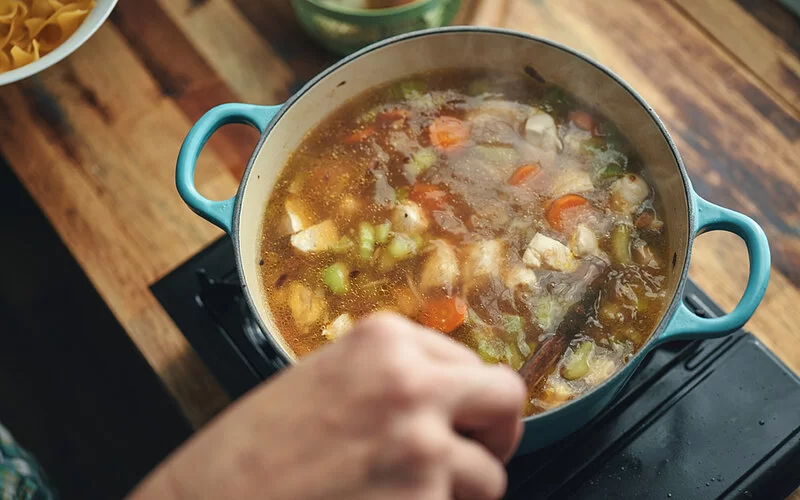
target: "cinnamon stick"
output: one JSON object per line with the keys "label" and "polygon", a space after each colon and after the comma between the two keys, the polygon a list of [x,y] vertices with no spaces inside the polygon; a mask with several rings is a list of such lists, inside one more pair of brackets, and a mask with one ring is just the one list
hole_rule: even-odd
{"label": "cinnamon stick", "polygon": [[584,289],[579,300],[572,305],[553,335],[542,343],[538,350],[524,363],[519,372],[526,382],[531,392],[538,390],[548,376],[555,368],[567,349],[570,343],[586,323],[589,314],[593,309],[600,294],[608,272],[609,267],[605,262],[601,263],[589,263],[586,279],[582,281]]}

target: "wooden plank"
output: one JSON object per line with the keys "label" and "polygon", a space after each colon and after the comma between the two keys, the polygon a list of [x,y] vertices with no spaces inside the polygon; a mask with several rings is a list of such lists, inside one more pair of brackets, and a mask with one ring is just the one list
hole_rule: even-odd
{"label": "wooden plank", "polygon": [[473,10],[470,20],[470,24],[479,26],[502,27],[506,21],[509,11],[509,0],[494,0],[489,2],[479,2],[477,6]]}
{"label": "wooden plank", "polygon": [[236,6],[264,39],[281,58],[293,73],[293,79],[288,88],[289,93],[293,93],[322,70],[339,59],[339,56],[329,52],[324,49],[304,32],[299,24],[291,6],[289,0],[232,0]]}
{"label": "wooden plank", "polygon": [[474,20],[476,10],[482,2],[482,0],[462,0],[459,10],[452,23],[454,25],[481,25]]}
{"label": "wooden plank", "polygon": [[[800,125],[789,109],[771,99],[763,84],[725,51],[713,46],[696,24],[668,4],[656,0],[604,2],[585,0],[572,2],[569,10],[556,0],[539,2],[514,2],[507,18],[507,27],[534,32],[574,47],[605,63],[639,90],[665,121],[678,143],[698,192],[711,200],[752,215],[764,226],[772,242],[774,257],[773,279],[765,301],[749,325],[787,364],[800,372],[800,355],[794,334],[781,334],[800,331],[800,318],[783,313],[788,305],[798,300],[797,286],[800,281],[800,215],[797,211],[800,189],[797,160],[800,134]],[[746,258],[740,247],[730,245],[730,239],[713,235],[697,244],[691,276],[727,310],[735,305],[745,280]]]}
{"label": "wooden plank", "polygon": [[261,37],[239,10],[228,0],[208,0],[200,2],[193,0],[158,0],[159,4],[192,43],[219,76],[238,97],[247,102],[259,104],[275,104],[285,101],[289,94],[288,90],[294,78],[286,64]]}
{"label": "wooden plank", "polygon": [[780,39],[761,24],[733,0],[670,0],[681,8],[744,65],[749,69],[772,90],[800,112],[800,61],[797,54]]}
{"label": "wooden plank", "polygon": [[[154,0],[140,0],[136,2],[121,2],[112,14],[112,21],[156,81],[162,94],[174,100],[192,122],[196,121],[209,109],[220,104],[239,100],[214,70],[196,51],[190,42]],[[236,179],[240,178],[260,135],[251,127],[242,125],[225,126],[210,139],[208,147],[215,151],[218,158],[224,161]]]}
{"label": "wooden plank", "polygon": [[[183,137],[190,124],[176,104],[164,96],[114,28],[106,25],[81,49],[68,60],[23,85],[0,88],[0,113],[9,119],[0,120],[0,148],[25,186],[37,201],[106,302],[166,385],[192,423],[199,426],[228,400],[148,290],[149,284],[219,235],[219,231],[195,217],[183,204],[174,187],[174,158]],[[220,198],[233,192],[236,182],[211,154],[202,162],[199,180],[205,192]]]}
{"label": "wooden plank", "polygon": [[772,33],[783,41],[793,52],[796,55],[800,54],[800,29],[797,28],[800,23],[800,17],[788,15],[787,10],[773,0],[735,0],[749,15],[755,19]]}

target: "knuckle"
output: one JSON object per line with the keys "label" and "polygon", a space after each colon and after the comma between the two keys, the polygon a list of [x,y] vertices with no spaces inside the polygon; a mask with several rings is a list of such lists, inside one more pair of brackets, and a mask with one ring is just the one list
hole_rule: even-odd
{"label": "knuckle", "polygon": [[415,373],[408,364],[397,356],[391,356],[383,360],[379,370],[380,380],[382,391],[391,403],[398,406],[406,406],[411,404],[418,400],[422,393],[422,380]]}
{"label": "knuckle", "polygon": [[430,423],[422,421],[409,427],[407,431],[400,438],[398,444],[401,450],[403,459],[407,463],[419,466],[443,465],[451,449],[451,443],[448,434]]}
{"label": "knuckle", "polygon": [[398,320],[393,314],[382,312],[371,315],[359,322],[348,337],[350,337],[365,344],[381,346],[387,343],[395,342],[397,338],[402,337],[398,333]]}

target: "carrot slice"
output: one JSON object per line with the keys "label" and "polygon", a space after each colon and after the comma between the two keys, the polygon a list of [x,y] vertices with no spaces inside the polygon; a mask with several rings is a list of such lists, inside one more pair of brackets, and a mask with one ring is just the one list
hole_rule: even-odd
{"label": "carrot slice", "polygon": [[535,176],[539,172],[540,168],[538,164],[528,164],[520,167],[515,171],[509,179],[508,183],[512,185],[518,186],[524,183],[529,179]]}
{"label": "carrot slice", "polygon": [[376,133],[376,126],[369,126],[362,129],[354,131],[343,139],[344,144],[354,144],[359,143]]}
{"label": "carrot slice", "polygon": [[417,183],[413,185],[409,194],[409,199],[430,211],[443,209],[448,203],[448,193],[438,186],[430,184],[421,183]]}
{"label": "carrot slice", "polygon": [[425,326],[446,333],[452,332],[466,320],[468,309],[466,301],[461,297],[441,296],[426,301],[423,305],[420,313],[418,317],[418,321]]}
{"label": "carrot slice", "polygon": [[569,115],[569,120],[573,123],[579,128],[586,131],[593,131],[595,126],[595,122],[592,116],[588,113],[584,111],[572,111]]}
{"label": "carrot slice", "polygon": [[431,143],[434,147],[444,151],[457,150],[464,146],[469,138],[469,130],[466,124],[462,121],[456,118],[447,116],[442,116],[435,119],[428,129]]}
{"label": "carrot slice", "polygon": [[572,209],[587,206],[588,202],[585,198],[574,194],[568,194],[556,199],[551,203],[546,212],[546,217],[551,226],[557,230],[562,231],[564,230],[565,223],[568,216],[567,212]]}

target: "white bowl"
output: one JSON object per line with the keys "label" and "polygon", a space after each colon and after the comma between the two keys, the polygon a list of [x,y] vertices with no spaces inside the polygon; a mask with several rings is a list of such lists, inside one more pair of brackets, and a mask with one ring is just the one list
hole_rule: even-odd
{"label": "white bowl", "polygon": [[54,50],[32,63],[4,73],[0,73],[0,86],[18,81],[38,73],[61,61],[82,45],[95,33],[108,17],[116,4],[118,0],[96,0],[96,5],[75,33]]}

